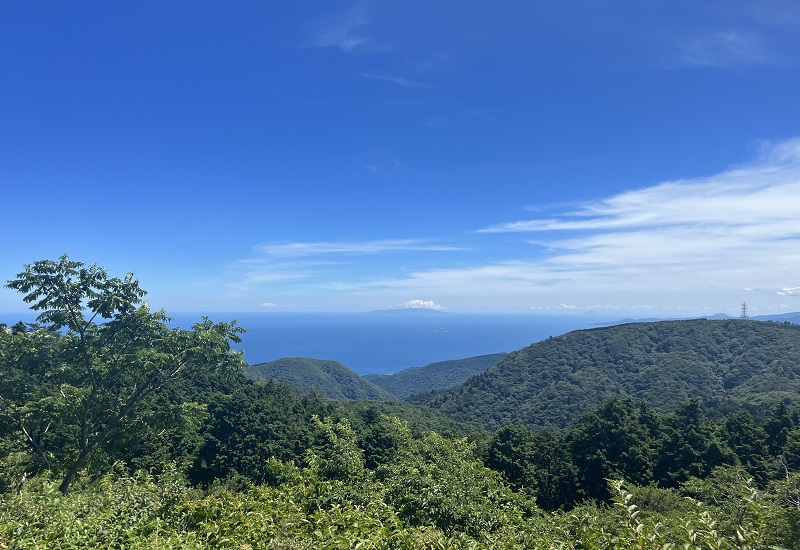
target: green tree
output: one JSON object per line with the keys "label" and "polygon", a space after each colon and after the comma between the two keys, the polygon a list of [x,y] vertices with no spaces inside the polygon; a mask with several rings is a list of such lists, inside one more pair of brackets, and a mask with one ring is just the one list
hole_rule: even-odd
{"label": "green tree", "polygon": [[659,485],[671,487],[692,477],[705,478],[715,466],[736,464],[736,456],[724,441],[718,437],[711,422],[707,419],[699,400],[692,399],[674,412],[664,417],[664,429],[658,445],[659,451],[654,470],[654,476]]}
{"label": "green tree", "polygon": [[779,402],[773,409],[769,417],[764,424],[764,429],[767,434],[767,443],[769,450],[769,454],[775,456],[779,455],[787,441],[789,432],[798,424],[798,418],[797,411],[791,411],[785,402]]}
{"label": "green tree", "polygon": [[652,478],[652,464],[653,444],[648,426],[643,423],[639,416],[639,409],[630,397],[613,397],[594,410],[582,416],[573,426],[567,434],[567,441],[574,463],[577,468],[582,495],[589,498],[607,499],[611,496],[608,489],[607,479],[616,478],[624,478],[640,484],[649,482]]}
{"label": "green tree", "polygon": [[531,490],[536,488],[536,480],[532,458],[535,452],[533,432],[522,426],[511,425],[503,427],[494,434],[490,441],[486,452],[485,465],[494,470],[501,472],[512,487],[517,490]]}
{"label": "green tree", "polygon": [[[114,450],[108,448],[111,437],[135,418],[141,418],[145,407],[154,395],[175,381],[202,371],[233,372],[242,368],[241,352],[231,350],[231,343],[240,341],[238,334],[244,331],[234,323],[214,323],[205,317],[190,330],[168,327],[169,319],[163,311],[151,312],[147,303],[142,301],[146,293],[130,272],[124,278],[110,277],[104,268],[72,261],[64,254],[58,261],[44,260],[27,265],[6,287],[21,292],[32,310],[39,312],[37,320],[44,328],[0,333],[0,409],[11,422],[31,452],[48,469],[64,476],[59,489],[65,494],[79,471],[90,464],[90,458],[101,449],[112,455]],[[187,412],[198,411],[198,407],[186,407]]]}
{"label": "green tree", "polygon": [[405,440],[394,460],[379,467],[376,474],[386,488],[386,501],[395,509],[402,520],[413,526],[432,525],[449,535],[458,532],[464,532],[472,536],[495,532],[505,524],[518,522],[527,505],[522,498],[507,486],[499,473],[485,467],[475,455],[475,447],[465,439],[450,440],[432,431],[422,439],[413,439],[407,425],[395,419],[397,435]]}
{"label": "green tree", "polygon": [[485,463],[487,467],[503,473],[511,487],[534,497],[538,506],[547,510],[554,510],[560,507],[571,505],[576,491],[576,472],[562,437],[550,430],[531,431],[521,426],[507,426],[497,431],[490,441],[486,453]]}
{"label": "green tree", "polygon": [[738,458],[740,463],[750,474],[754,476],[757,482],[764,483],[767,479],[769,472],[768,463],[775,460],[769,456],[767,443],[768,435],[763,428],[756,424],[749,412],[745,408],[725,417],[723,428],[724,439],[728,446]]}
{"label": "green tree", "polygon": [[316,449],[307,451],[307,461],[314,466],[322,478],[327,479],[351,481],[364,479],[366,475],[364,453],[357,445],[357,437],[346,418],[335,423],[330,419],[321,420],[318,416],[314,415],[312,419],[316,427],[319,441],[315,445]]}

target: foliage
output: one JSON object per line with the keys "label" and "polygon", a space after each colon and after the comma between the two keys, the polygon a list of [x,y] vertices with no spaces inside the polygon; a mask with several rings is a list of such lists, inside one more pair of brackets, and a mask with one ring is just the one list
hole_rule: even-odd
{"label": "foliage", "polygon": [[606,479],[629,479],[637,484],[650,481],[653,456],[653,442],[646,427],[639,417],[639,411],[631,398],[612,398],[595,410],[583,416],[572,426],[566,440],[578,472],[580,492],[584,497],[606,500],[608,496]]}
{"label": "foliage", "polygon": [[333,414],[337,404],[325,400],[316,393],[302,398],[285,385],[274,381],[255,383],[241,376],[231,380],[209,380],[206,388],[184,388],[186,399],[199,400],[207,404],[209,418],[201,430],[201,441],[188,472],[191,482],[207,485],[218,479],[240,477],[254,483],[265,483],[271,474],[267,466],[272,457],[287,461],[300,459],[311,445],[313,437],[310,419],[314,414],[325,416]]}
{"label": "foliage", "polygon": [[[242,358],[229,349],[240,329],[204,320],[190,331],[170,328],[163,312],[151,313],[133,276],[112,280],[102,269],[62,259],[58,262],[37,262],[11,282],[41,314],[36,324],[0,325],[0,548],[398,548],[743,549],[800,547],[800,417],[792,396],[772,391],[780,372],[790,381],[797,358],[766,354],[795,349],[784,340],[797,330],[733,321],[724,336],[713,323],[669,323],[617,331],[588,331],[560,350],[594,352],[574,356],[580,367],[562,363],[557,373],[541,362],[534,371],[518,368],[528,356],[524,349],[477,378],[475,401],[461,412],[486,410],[485,392],[500,393],[504,407],[528,408],[521,415],[559,404],[573,421],[560,430],[510,424],[490,434],[447,417],[440,411],[401,402],[333,401],[313,389],[303,396],[281,381],[251,381],[238,369]],[[680,398],[696,394],[686,389],[705,380],[728,393],[753,397],[747,402],[698,394],[679,403],[654,408],[627,395],[629,388],[646,393],[645,375],[665,383]],[[540,376],[555,397],[567,384],[608,397],[587,408],[588,401],[545,402],[520,405],[508,391],[527,388]],[[640,364],[637,372],[623,354],[632,353]],[[715,361],[690,365],[702,355]],[[747,352],[747,362],[730,355]]]}
{"label": "foliage", "polygon": [[331,399],[346,400],[360,399],[365,400],[395,400],[394,396],[382,388],[363,378],[337,361],[293,357],[278,359],[274,361],[245,366],[244,371],[245,375],[256,380],[262,379],[266,380],[271,379],[277,380],[298,388],[303,394],[313,388]]}
{"label": "foliage", "polygon": [[405,434],[398,431],[392,418],[400,418],[405,422],[413,438],[419,439],[431,432],[436,432],[451,439],[460,439],[465,438],[479,445],[484,444],[488,436],[482,430],[454,421],[436,410],[401,402],[359,402],[355,401],[341,404],[340,414],[350,422],[358,437],[358,446],[364,451],[367,467],[373,470],[395,458],[397,452],[406,442]]}
{"label": "foliage", "polygon": [[777,402],[800,404],[800,326],[786,323],[734,320],[699,320],[631,324],[576,331],[542,341],[508,355],[494,367],[457,387],[412,400],[439,409],[456,419],[477,424],[491,431],[513,424],[532,428],[549,426],[564,429],[583,414],[615,395],[627,395],[647,402],[660,413],[670,412],[694,397],[707,405],[729,402],[752,404],[754,413],[768,411]]}
{"label": "foliage", "polygon": [[[762,486],[793,471],[797,449],[794,434],[800,432],[795,424],[795,414],[783,405],[778,405],[762,426],[755,422],[746,409],[736,410],[715,420],[709,419],[698,401],[692,401],[670,414],[659,414],[642,402],[637,406],[630,398],[615,397],[583,415],[567,430],[556,432],[547,429],[535,431],[519,426],[509,426],[496,431],[482,453],[486,465],[502,473],[513,488],[535,497],[539,505],[547,510],[568,509],[582,499],[607,501],[610,496],[605,479],[625,477],[640,485],[655,484],[661,487],[675,487],[691,478],[705,479],[718,466],[738,467]],[[771,446],[769,431],[777,424],[782,426],[784,446]]]}
{"label": "foliage", "polygon": [[311,417],[318,432],[317,452],[310,450],[307,454],[308,461],[323,479],[351,481],[365,478],[366,473],[363,451],[357,447],[356,435],[346,420],[334,423],[329,419],[321,420],[318,416]]}
{"label": "foliage", "polygon": [[[19,492],[0,494],[0,548],[28,549],[43,548],[239,548],[315,549],[320,548],[413,549],[473,548],[478,549],[514,548],[593,549],[743,549],[797,547],[797,524],[786,523],[786,506],[779,503],[779,495],[756,490],[751,485],[734,483],[723,508],[692,499],[668,498],[668,504],[647,508],[655,500],[641,498],[642,488],[630,487],[619,481],[609,483],[614,499],[610,507],[587,504],[568,512],[549,514],[531,513],[528,503],[518,497],[506,501],[507,508],[495,508],[494,519],[489,512],[497,505],[497,495],[472,493],[469,505],[478,513],[474,518],[491,524],[452,523],[436,526],[433,517],[407,519],[406,501],[395,503],[391,488],[376,480],[357,482],[321,479],[313,467],[300,468],[290,463],[277,463],[272,466],[283,471],[280,483],[235,489],[219,484],[204,490],[188,489],[178,473],[169,469],[157,477],[141,472],[131,475],[120,470],[85,485],[79,482],[67,496],[58,492],[57,484],[37,476]],[[480,485],[502,487],[490,472],[484,480],[479,469],[470,471]]]}
{"label": "foliage", "polygon": [[654,469],[655,476],[662,484],[673,486],[679,482],[685,481],[690,477],[705,477],[716,466],[724,464],[734,464],[738,459],[730,449],[726,442],[718,437],[714,426],[705,416],[699,401],[692,400],[665,418],[659,444],[658,456]]}
{"label": "foliage", "polygon": [[577,472],[568,446],[560,435],[550,430],[532,431],[520,426],[507,426],[497,431],[492,437],[485,452],[485,463],[487,467],[502,473],[512,488],[534,498],[538,506],[546,510],[552,510],[571,505],[576,496]]}
{"label": "foliage", "polygon": [[[231,350],[230,343],[239,341],[240,330],[234,323],[213,323],[206,318],[189,330],[170,328],[164,311],[152,313],[142,299],[145,293],[130,273],[122,279],[110,276],[101,267],[70,261],[65,254],[58,261],[42,260],[29,265],[5,286],[25,294],[24,299],[38,315],[37,319],[44,327],[0,333],[0,408],[38,461],[38,466],[64,475],[60,488],[64,493],[80,470],[102,455],[114,459],[119,454],[112,448],[113,436],[123,430],[132,431],[136,420],[141,429],[136,437],[143,438],[153,426],[143,411],[159,391],[175,381],[205,369],[231,371],[241,368],[241,354]],[[201,412],[201,408],[187,407],[181,410],[189,415]],[[149,418],[159,424],[161,416]]]}
{"label": "foliage", "polygon": [[402,399],[414,394],[453,387],[462,383],[472,376],[484,372],[496,364],[505,357],[506,353],[497,353],[461,359],[436,362],[422,367],[404,369],[398,372],[390,374],[369,374],[364,376],[365,379],[383,388],[396,397]]}
{"label": "foliage", "polygon": [[420,440],[412,440],[406,426],[397,423],[397,430],[407,440],[400,449],[396,458],[380,467],[377,474],[387,487],[387,499],[398,511],[401,518],[412,525],[433,525],[448,534],[459,531],[475,536],[479,534],[496,532],[504,523],[519,521],[522,508],[522,500],[508,488],[497,473],[484,467],[474,455],[474,447],[465,440],[449,440],[433,432]]}

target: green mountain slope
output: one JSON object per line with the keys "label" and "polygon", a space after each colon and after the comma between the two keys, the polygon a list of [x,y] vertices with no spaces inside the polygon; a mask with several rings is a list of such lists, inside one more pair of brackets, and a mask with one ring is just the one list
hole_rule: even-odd
{"label": "green mountain slope", "polygon": [[396,373],[386,375],[376,374],[365,375],[364,378],[386,390],[390,393],[401,399],[413,394],[423,392],[454,387],[475,375],[484,372],[496,364],[505,357],[506,353],[497,353],[463,359],[442,361],[429,364],[423,367],[405,369]]}
{"label": "green mountain slope", "polygon": [[667,412],[695,396],[707,403],[734,400],[756,406],[777,400],[800,402],[800,325],[785,323],[733,320],[699,320],[639,323],[576,331],[542,341],[512,353],[491,369],[450,390],[412,397],[410,401],[435,407],[456,419],[481,425],[492,430],[507,424],[565,427],[579,416],[614,394],[627,394],[647,401],[657,410]]}
{"label": "green mountain slope", "polygon": [[246,366],[243,374],[252,379],[274,379],[294,386],[305,392],[312,388],[331,398],[339,400],[354,400],[358,399],[373,400],[396,400],[394,396],[382,388],[364,379],[338,361],[294,357],[284,358],[269,362]]}

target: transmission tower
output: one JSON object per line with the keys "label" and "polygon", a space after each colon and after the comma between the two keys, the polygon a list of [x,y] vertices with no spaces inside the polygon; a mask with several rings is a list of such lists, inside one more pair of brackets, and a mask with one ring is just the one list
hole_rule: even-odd
{"label": "transmission tower", "polygon": [[746,320],[748,319],[747,306],[746,302],[743,302],[741,306],[741,319]]}

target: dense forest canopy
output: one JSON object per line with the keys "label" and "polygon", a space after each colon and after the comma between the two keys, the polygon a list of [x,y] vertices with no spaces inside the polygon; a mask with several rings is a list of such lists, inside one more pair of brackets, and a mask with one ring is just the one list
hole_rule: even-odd
{"label": "dense forest canopy", "polygon": [[334,399],[347,400],[361,399],[366,400],[395,400],[394,396],[379,386],[360,376],[338,361],[313,359],[301,357],[289,357],[267,362],[244,366],[244,374],[253,379],[273,379],[292,385],[302,392],[307,392],[313,388],[326,396]]}
{"label": "dense forest canopy", "polygon": [[706,405],[745,404],[760,412],[771,404],[783,401],[800,404],[800,326],[794,324],[740,320],[698,320],[639,323],[576,331],[542,341],[510,354],[494,367],[453,389],[430,395],[414,396],[411,401],[437,408],[456,419],[476,423],[493,430],[509,423],[532,427],[550,426],[564,429],[583,414],[614,395],[626,395],[645,401],[657,411],[669,412],[694,397]]}
{"label": "dense forest canopy", "polygon": [[485,371],[499,362],[507,354],[503,353],[496,353],[462,359],[450,360],[435,362],[422,367],[405,369],[393,374],[368,374],[363,377],[386,390],[393,395],[399,398],[404,398],[413,394],[457,386],[473,376]]}
{"label": "dense forest canopy", "polygon": [[[315,390],[302,394],[280,381],[247,379],[240,354],[229,349],[240,331],[235,323],[214,323],[204,318],[190,330],[167,327],[165,312],[150,312],[134,277],[112,278],[101,268],[63,258],[35,263],[9,282],[40,315],[35,324],[0,325],[0,548],[86,547],[167,548],[671,548],[800,548],[800,411],[797,407],[797,326],[740,321],[695,321],[639,324],[570,333],[520,350],[456,389],[432,397],[438,409],[397,401],[331,400]],[[475,398],[469,408],[452,405],[469,391]]]}

